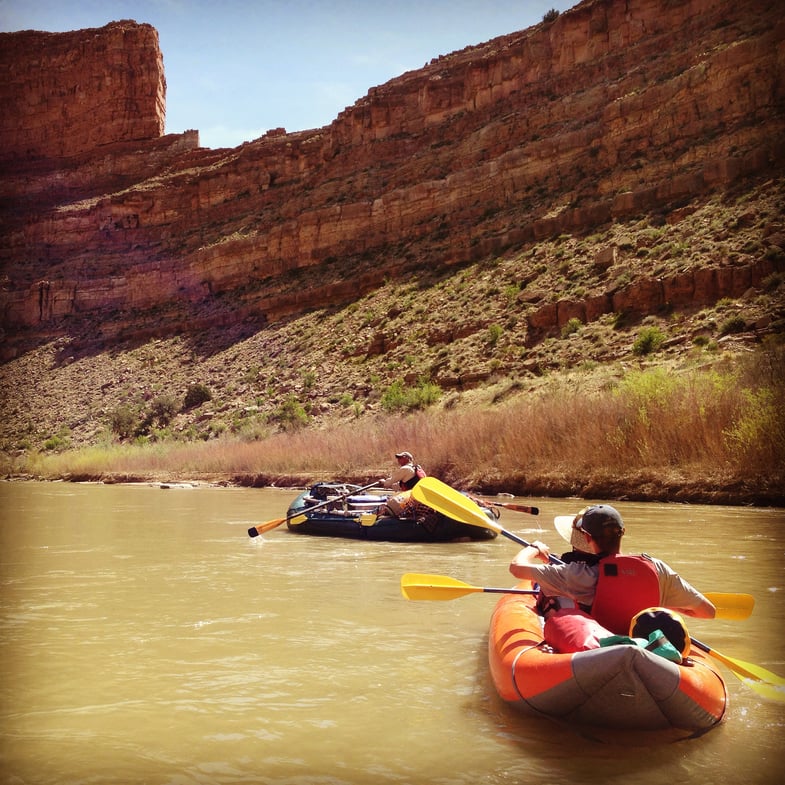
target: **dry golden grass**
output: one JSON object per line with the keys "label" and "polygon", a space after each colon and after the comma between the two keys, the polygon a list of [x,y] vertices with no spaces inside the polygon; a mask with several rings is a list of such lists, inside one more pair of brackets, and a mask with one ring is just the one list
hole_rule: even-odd
{"label": "dry golden grass", "polygon": [[643,477],[648,484],[691,486],[698,476],[705,493],[724,486],[743,487],[765,499],[772,489],[782,488],[785,469],[785,349],[779,347],[757,355],[750,362],[726,370],[698,369],[676,373],[659,368],[633,371],[617,379],[599,373],[561,377],[535,393],[513,397],[504,403],[456,410],[433,408],[404,416],[382,416],[322,429],[301,429],[250,442],[227,437],[201,442],[95,447],[55,454],[34,454],[5,470],[48,478],[223,478],[229,481],[295,484],[330,478],[364,481],[389,473],[394,451],[409,448],[429,472],[453,484],[484,490],[529,493],[579,494],[589,488],[621,489],[627,496]]}

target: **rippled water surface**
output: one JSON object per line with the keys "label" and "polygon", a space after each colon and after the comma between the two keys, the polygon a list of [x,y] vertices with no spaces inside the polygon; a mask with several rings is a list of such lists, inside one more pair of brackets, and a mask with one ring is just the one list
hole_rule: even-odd
{"label": "rippled water surface", "polygon": [[[521,717],[497,699],[487,673],[486,634],[495,596],[478,593],[449,602],[407,602],[400,595],[400,576],[407,572],[439,573],[482,586],[512,586],[507,566],[518,547],[508,539],[465,544],[388,544],[301,536],[280,528],[251,540],[247,527],[283,516],[295,492],[280,490],[20,483],[0,483],[0,669],[0,783],[81,783],[264,783],[510,785],[585,783],[780,783],[785,706],[763,701],[724,668],[731,702],[725,722],[700,739],[652,748],[600,744],[547,721]],[[703,591],[752,592],[757,606],[748,622],[691,621],[690,632],[719,651],[785,675],[785,510],[619,503],[628,528],[627,551],[647,551],[666,560]],[[573,500],[521,499],[542,509],[539,517],[504,511],[501,525],[527,539],[539,538],[559,547],[552,516],[574,512],[585,503]]]}

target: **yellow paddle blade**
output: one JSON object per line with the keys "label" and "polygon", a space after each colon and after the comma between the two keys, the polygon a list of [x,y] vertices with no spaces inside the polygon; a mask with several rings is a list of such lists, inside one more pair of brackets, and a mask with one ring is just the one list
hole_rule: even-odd
{"label": "yellow paddle blade", "polygon": [[716,609],[716,618],[728,620],[744,620],[750,617],[753,610],[755,602],[754,598],[751,594],[737,593],[729,593],[707,592],[703,595],[712,602]]}
{"label": "yellow paddle blade", "polygon": [[529,589],[476,587],[459,580],[445,576],[428,574],[409,573],[401,577],[401,590],[404,597],[410,600],[451,600],[472,593],[486,593],[531,595],[538,594],[539,590]]}
{"label": "yellow paddle blade", "polygon": [[481,527],[501,533],[503,529],[491,521],[478,505],[462,494],[434,477],[425,477],[418,482],[412,490],[412,495],[416,500],[449,517],[467,524]]}
{"label": "yellow paddle blade", "polygon": [[705,644],[691,637],[691,643],[695,646],[726,665],[739,679],[763,697],[780,702],[785,702],[785,678],[778,675],[758,665],[724,655]]}
{"label": "yellow paddle blade", "polygon": [[775,685],[770,683],[742,677],[741,680],[763,698],[776,701],[781,703],[785,703],[785,686],[779,685]]}
{"label": "yellow paddle blade", "polygon": [[404,597],[410,600],[451,600],[473,592],[483,592],[482,587],[475,587],[461,581],[444,576],[437,575],[409,573],[401,577],[401,590]]}
{"label": "yellow paddle blade", "polygon": [[[758,665],[724,655],[713,649],[708,653],[722,662],[738,676],[746,681],[764,682],[773,687],[785,688],[785,679]],[[783,692],[783,698],[785,698],[785,692]]]}

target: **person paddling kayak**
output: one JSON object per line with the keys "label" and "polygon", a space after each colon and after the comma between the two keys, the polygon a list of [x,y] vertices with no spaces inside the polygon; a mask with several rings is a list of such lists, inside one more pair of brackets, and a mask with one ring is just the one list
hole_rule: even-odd
{"label": "person paddling kayak", "polygon": [[550,608],[541,605],[546,611],[559,609],[559,597],[571,599],[583,613],[588,613],[604,628],[615,634],[627,634],[632,620],[641,611],[654,606],[661,606],[695,618],[714,618],[716,611],[713,604],[664,562],[648,555],[621,555],[621,542],[625,529],[621,516],[616,509],[608,505],[592,505],[573,517],[570,541],[574,549],[561,564],[549,564],[550,549],[545,544],[535,541],[520,551],[510,563],[510,572],[516,577],[537,582],[545,596],[554,599],[555,605]]}

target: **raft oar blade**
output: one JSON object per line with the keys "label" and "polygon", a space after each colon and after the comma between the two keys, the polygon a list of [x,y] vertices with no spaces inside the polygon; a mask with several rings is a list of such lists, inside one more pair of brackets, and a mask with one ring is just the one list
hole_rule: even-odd
{"label": "raft oar blade", "polygon": [[535,506],[529,506],[495,501],[482,498],[479,501],[486,505],[498,507],[518,512],[534,515],[539,515],[539,508]]}
{"label": "raft oar blade", "polygon": [[539,508],[535,506],[520,505],[512,503],[501,503],[500,506],[515,511],[530,514],[535,516],[539,515]]}
{"label": "raft oar blade", "polygon": [[286,522],[287,518],[282,518],[269,521],[265,523],[248,529],[248,533],[250,537],[256,537],[281,525]]}

